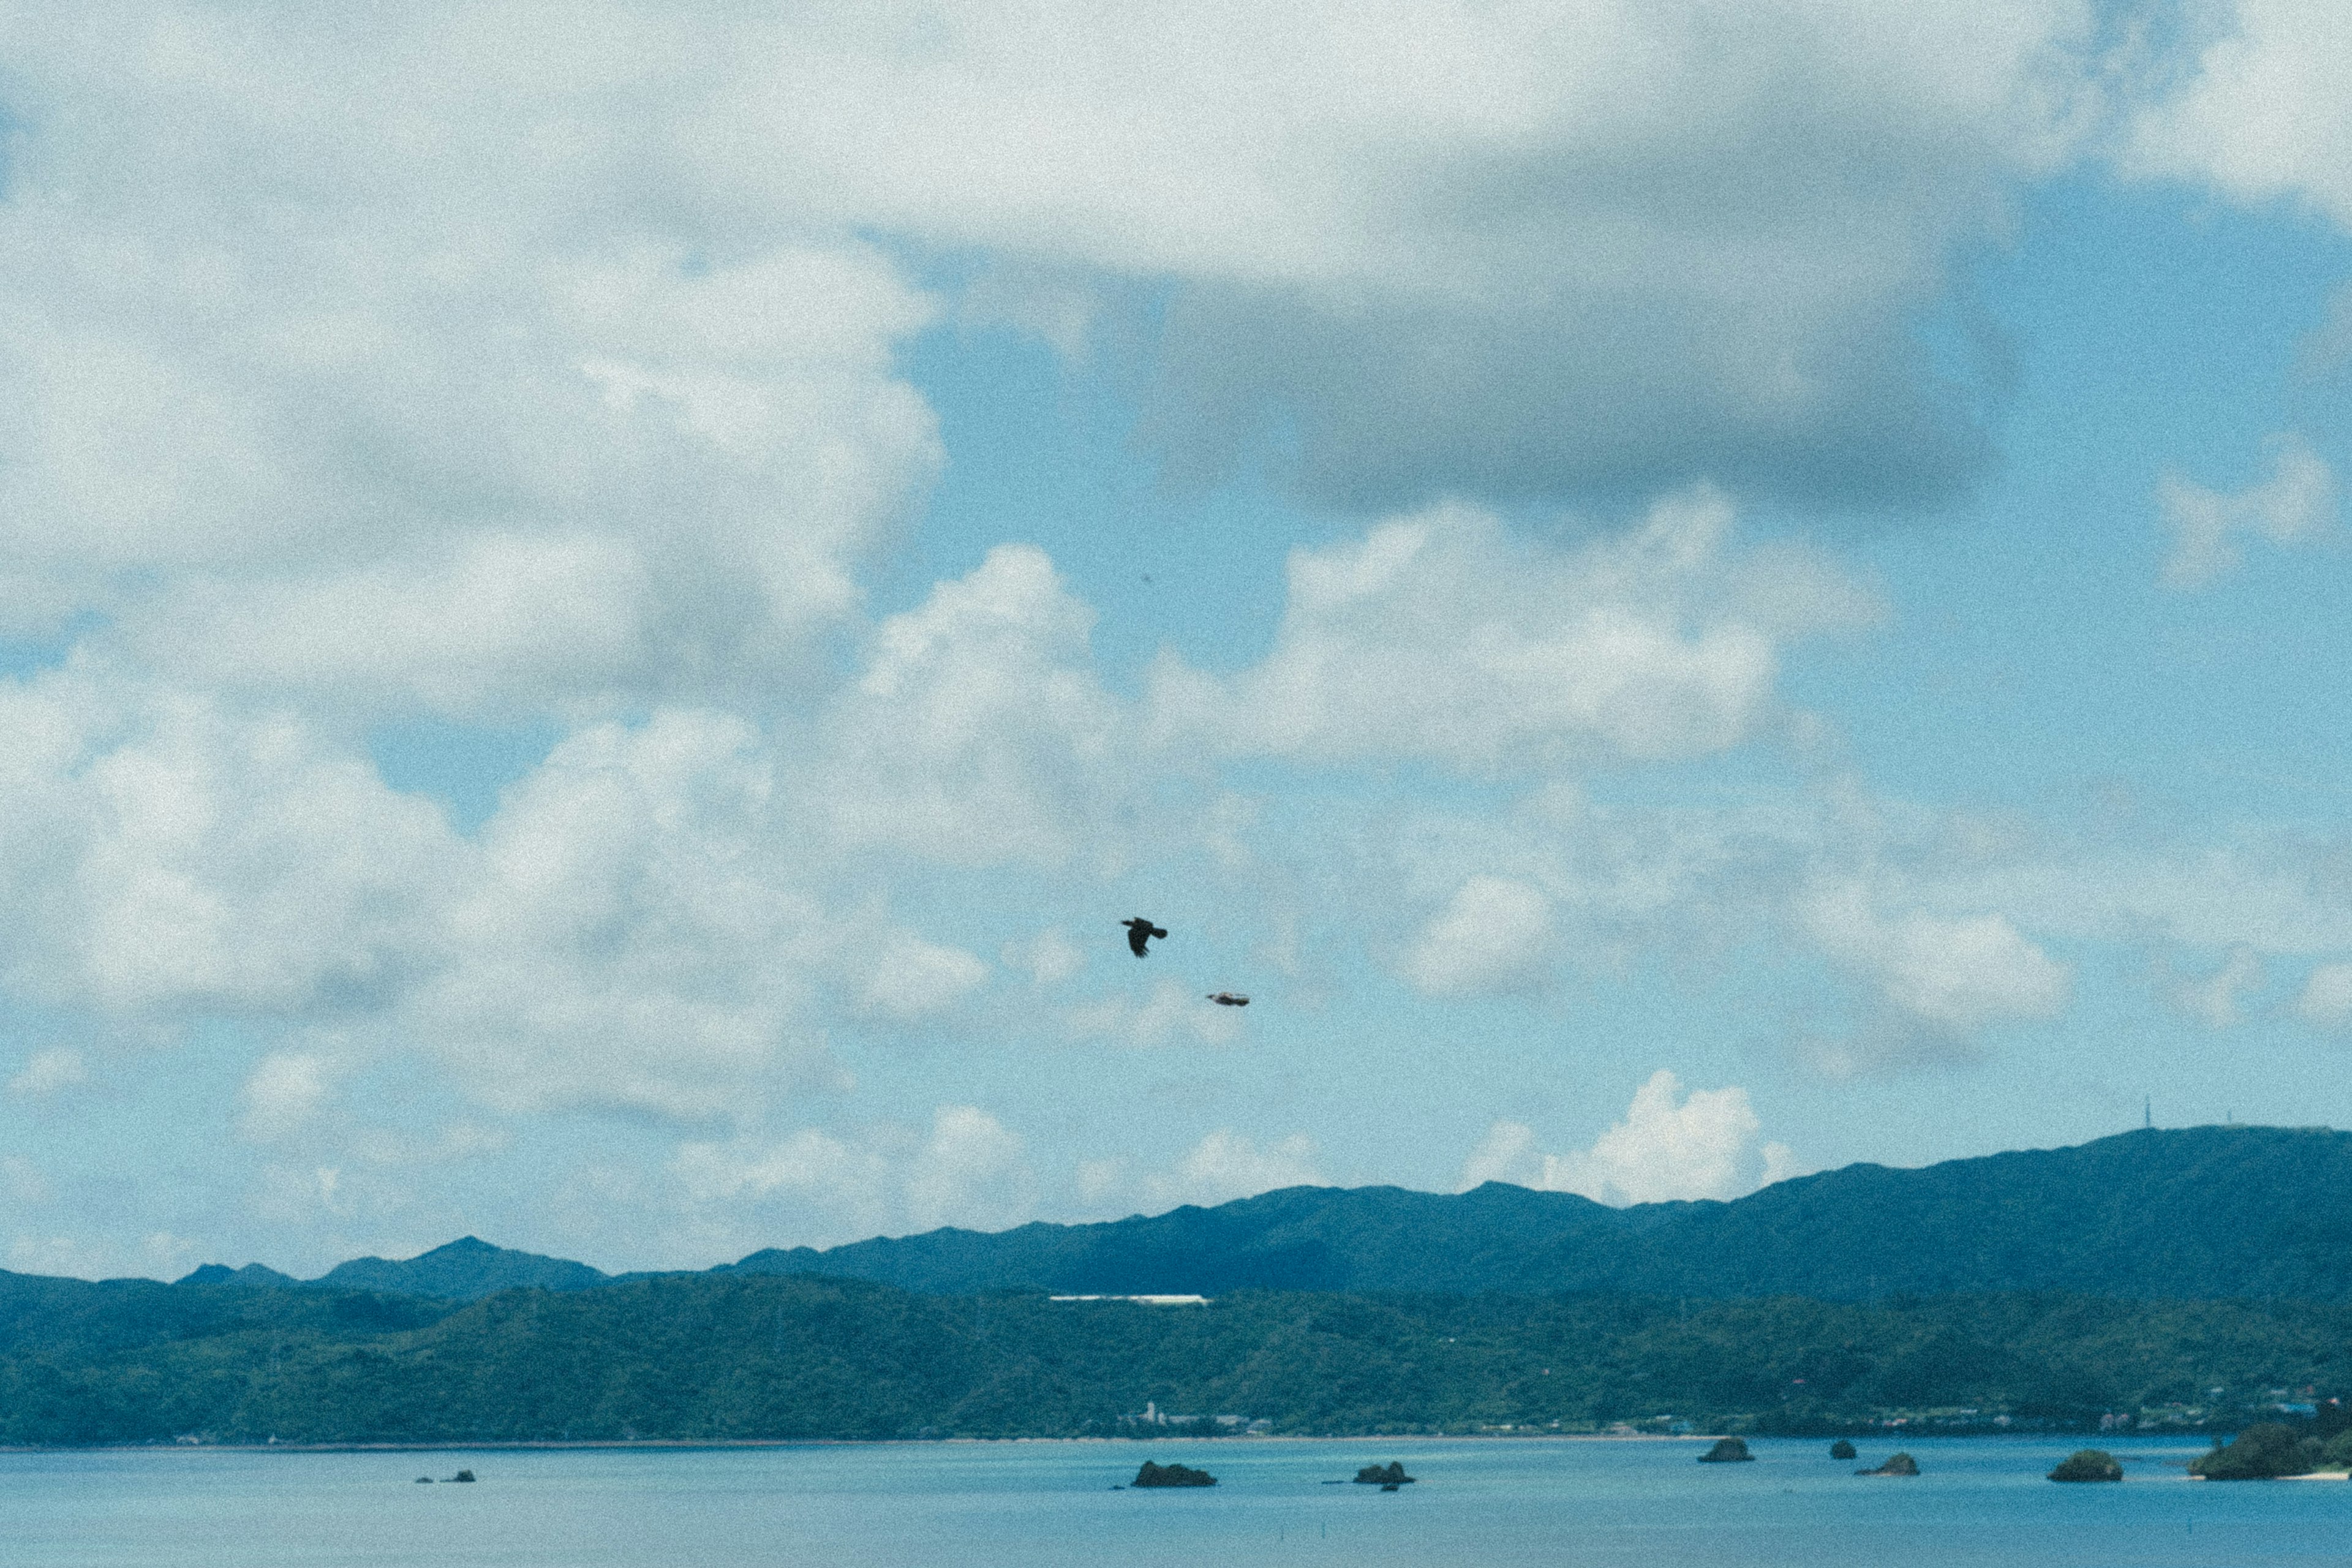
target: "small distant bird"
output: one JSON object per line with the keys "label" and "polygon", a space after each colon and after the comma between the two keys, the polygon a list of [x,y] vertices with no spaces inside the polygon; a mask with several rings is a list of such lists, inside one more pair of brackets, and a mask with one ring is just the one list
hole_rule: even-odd
{"label": "small distant bird", "polygon": [[1119,922],[1129,929],[1128,940],[1131,952],[1139,958],[1146,956],[1148,941],[1154,938],[1165,939],[1169,934],[1167,931],[1155,925],[1148,919],[1138,917]]}
{"label": "small distant bird", "polygon": [[1206,998],[1221,1005],[1233,1006],[1247,1006],[1251,1001],[1247,995],[1221,991],[1209,994]]}

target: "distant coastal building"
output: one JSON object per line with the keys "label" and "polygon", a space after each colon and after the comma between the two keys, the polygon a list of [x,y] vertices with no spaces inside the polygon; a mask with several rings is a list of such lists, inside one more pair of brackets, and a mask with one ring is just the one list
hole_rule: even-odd
{"label": "distant coastal building", "polygon": [[1271,1423],[1264,1419],[1255,1420],[1239,1414],[1220,1414],[1213,1416],[1159,1411],[1155,1401],[1148,1401],[1143,1412],[1120,1415],[1119,1419],[1122,1424],[1160,1427],[1179,1426],[1197,1429],[1209,1424],[1224,1432],[1244,1431],[1254,1433],[1270,1430]]}

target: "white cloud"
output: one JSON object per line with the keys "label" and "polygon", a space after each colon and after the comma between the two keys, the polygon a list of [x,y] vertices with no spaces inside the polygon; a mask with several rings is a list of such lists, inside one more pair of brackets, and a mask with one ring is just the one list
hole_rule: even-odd
{"label": "white cloud", "polygon": [[2352,231],[2352,15],[2330,0],[2233,0],[2179,89],[2144,110],[2137,121],[2126,164],[2142,173],[2200,179],[2245,202],[2294,199]]}
{"label": "white cloud", "polygon": [[1086,966],[1087,954],[1058,928],[1049,928],[1024,943],[1007,943],[1000,956],[1005,966],[1025,972],[1035,984],[1042,988],[1055,987],[1076,976]]}
{"label": "white cloud", "polygon": [[89,1082],[89,1072],[79,1051],[68,1047],[54,1047],[37,1052],[27,1058],[22,1069],[8,1080],[7,1090],[14,1097],[28,1100],[41,1100]]}
{"label": "white cloud", "polygon": [[1118,1195],[1128,1187],[1128,1161],[1119,1157],[1080,1161],[1076,1168],[1076,1190],[1081,1203],[1091,1207],[1101,1204]]}
{"label": "white cloud", "polygon": [[2298,436],[2275,437],[2269,445],[2270,476],[2236,495],[2212,491],[2176,475],[2167,474],[2158,486],[2158,502],[2173,541],[2162,572],[2166,586],[2185,591],[2200,588],[2238,567],[2242,557],[2236,536],[2255,535],[2281,546],[2308,543],[2330,531],[2336,516],[2336,483],[2330,468]]}
{"label": "white cloud", "polygon": [[2352,963],[2336,962],[2314,966],[2294,1005],[2295,1015],[2305,1023],[2318,1028],[2340,1032],[2352,1028]]}
{"label": "white cloud", "polygon": [[2218,970],[2203,978],[2177,981],[2168,988],[2168,999],[2176,1009],[2215,1032],[2230,1028],[2244,1020],[2243,998],[2262,986],[2266,976],[2260,956],[2250,948],[2242,946],[2231,949]]}
{"label": "white cloud", "polygon": [[1948,917],[1914,909],[1890,918],[1881,913],[1871,888],[1863,880],[1829,879],[1815,884],[1801,916],[1805,931],[1824,955],[1867,985],[1884,1013],[1847,1040],[1815,1042],[1815,1063],[1837,1077],[1972,1051],[1982,1032],[2005,1024],[2049,1019],[2063,1012],[2071,997],[2071,973],[2023,936],[2004,914],[1990,913]]}
{"label": "white cloud", "polygon": [[845,942],[845,927],[796,881],[773,830],[773,767],[741,721],[706,711],[662,711],[636,729],[602,724],[567,739],[505,801],[482,831],[474,870],[446,911],[440,963],[404,1003],[401,1019],[492,1107],[508,1111],[571,1105],[625,1109],[693,1121],[756,1116],[766,1091],[841,1082],[813,1012],[824,978],[838,971],[874,1004],[937,1002],[940,977],[888,965],[921,947]]}
{"label": "white cloud", "polygon": [[241,1133],[256,1142],[276,1142],[303,1129],[326,1107],[331,1091],[329,1063],[314,1053],[279,1051],[263,1058],[248,1076],[240,1092],[244,1106],[239,1123]]}
{"label": "white cloud", "polygon": [[1676,1074],[1660,1068],[1636,1092],[1622,1121],[1606,1130],[1589,1149],[1558,1155],[1538,1153],[1532,1129],[1511,1121],[1496,1121],[1461,1170],[1455,1187],[1463,1192],[1487,1181],[1507,1181],[1544,1190],[1572,1192],[1612,1205],[1685,1199],[1728,1199],[1795,1173],[1794,1158],[1785,1144],[1758,1142],[1760,1123],[1743,1088],[1685,1092]]}
{"label": "white cloud", "polygon": [[934,419],[891,361],[940,309],[874,246],[780,209],[719,211],[664,172],[709,89],[673,95],[653,82],[727,30],[689,17],[643,26],[610,5],[562,17],[519,0],[328,24],[289,6],[268,15],[107,1],[11,27],[12,197],[0,215],[0,537],[58,608],[103,611],[110,656],[195,679],[348,704],[508,712],[757,693],[807,668],[815,638],[856,612],[855,567],[903,522],[941,461]]}
{"label": "white cloud", "polygon": [[1206,995],[1174,979],[1162,978],[1155,981],[1148,996],[1113,995],[1070,1008],[1065,1016],[1067,1032],[1073,1039],[1103,1041],[1140,1048],[1156,1047],[1174,1041],[1211,1045],[1227,1045],[1240,1037],[1244,1025],[1238,1009],[1220,1006],[1207,999]]}
{"label": "white cloud", "polygon": [[1592,760],[1650,761],[1718,752],[1748,738],[1769,709],[1778,644],[1786,639],[1868,622],[1877,612],[1874,596],[1820,557],[1794,549],[1727,550],[1733,515],[1722,498],[1704,490],[1661,502],[1632,534],[1560,548],[1514,536],[1494,515],[1458,505],[1379,525],[1359,543],[1292,552],[1285,619],[1265,661],[1227,681],[1163,660],[1154,672],[1155,722],[1171,742],[1239,755],[1271,754],[1322,763],[1415,758],[1480,773]]}
{"label": "white cloud", "polygon": [[924,942],[909,933],[899,932],[879,952],[861,984],[860,998],[864,1010],[895,1023],[908,1024],[929,1019],[950,1010],[986,982],[989,971],[980,960],[962,951]]}
{"label": "white cloud", "polygon": [[987,1230],[1007,1228],[1034,1216],[1038,1186],[1022,1139],[991,1113],[972,1106],[938,1107],[927,1131],[884,1124],[845,1136],[807,1128],[779,1141],[690,1142],[680,1146],[670,1168],[698,1226],[740,1247],[773,1241],[757,1231],[764,1216],[788,1215],[795,1238],[832,1242],[954,1226]]}
{"label": "white cloud", "polygon": [[1136,761],[1125,741],[1122,713],[1094,674],[1087,643],[1094,612],[1068,594],[1045,553],[1026,545],[1001,545],[965,578],[939,584],[924,605],[882,622],[862,676],[835,703],[823,722],[830,743],[820,796],[835,832],[852,845],[879,845],[954,866],[1059,865],[1086,849],[1115,857],[1124,801],[1135,789]]}
{"label": "white cloud", "polygon": [[1417,989],[1433,995],[1484,995],[1538,988],[1546,981],[1553,946],[1550,904],[1541,891],[1523,882],[1483,875],[1466,880],[1443,910],[1427,922],[1402,963],[1403,974]]}
{"label": "white cloud", "polygon": [[932,1129],[904,1179],[908,1217],[919,1231],[949,1225],[984,1230],[1003,1229],[1034,1216],[1037,1185],[1025,1156],[1024,1142],[986,1111],[967,1106],[941,1108],[935,1115]]}
{"label": "white cloud", "polygon": [[58,1005],[170,1018],[200,1008],[302,1011],[381,996],[427,939],[418,911],[448,836],[432,805],[388,791],[365,762],[336,752],[291,715],[244,715],[185,692],[102,686],[70,671],[0,685],[0,731],[13,739],[0,786],[11,806],[0,829],[0,884],[26,914],[0,942],[0,962],[14,990]]}
{"label": "white cloud", "polygon": [[1316,1142],[1304,1135],[1291,1135],[1262,1149],[1249,1137],[1222,1129],[1208,1133],[1167,1171],[1145,1174],[1138,1184],[1145,1207],[1155,1212],[1187,1204],[1210,1206],[1285,1187],[1325,1184],[1318,1169]]}
{"label": "white cloud", "polygon": [[1223,2],[1115,13],[1066,1],[1019,7],[983,1],[773,34],[739,57],[761,62],[739,115],[711,114],[709,146],[741,186],[948,247],[1007,256],[1031,281],[1028,311],[995,300],[998,315],[1067,323],[1118,311],[1139,284],[1169,281],[1150,436],[1179,472],[1220,473],[1279,426],[1297,451],[1295,479],[1316,496],[1377,507],[1451,492],[1523,496],[1597,481],[1643,487],[1712,472],[1740,485],[1810,493],[1934,491],[1969,470],[1977,453],[1965,410],[1938,395],[1903,322],[1937,288],[1948,249],[1999,227],[2010,184],[2062,158],[2082,126],[2088,8],[2072,0],[1958,8],[1891,7],[1878,0],[1776,0],[1754,5],[1574,4],[1535,11],[1398,3],[1255,8]]}
{"label": "white cloud", "polygon": [[1490,1182],[1512,1182],[1515,1177],[1528,1175],[1540,1159],[1533,1129],[1524,1123],[1497,1119],[1465,1162],[1454,1184],[1456,1191],[1465,1192]]}

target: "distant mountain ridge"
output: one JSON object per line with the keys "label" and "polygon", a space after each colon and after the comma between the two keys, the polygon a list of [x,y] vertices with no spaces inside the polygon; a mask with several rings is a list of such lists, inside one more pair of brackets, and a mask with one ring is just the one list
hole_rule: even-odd
{"label": "distant mountain ridge", "polygon": [[176,1282],[182,1284],[237,1285],[254,1288],[310,1286],[322,1289],[468,1301],[509,1289],[532,1288],[559,1291],[583,1289],[612,1282],[616,1278],[583,1263],[496,1247],[468,1235],[412,1258],[394,1261],[370,1256],[343,1262],[314,1280],[299,1281],[255,1263],[235,1270],[217,1264],[205,1265]]}
{"label": "distant mountain ridge", "polygon": [[[1961,1291],[2053,1291],[2148,1299],[2352,1298],[2352,1134],[2329,1130],[2229,1127],[2135,1131],[2069,1148],[1995,1154],[1906,1171],[1865,1163],[1787,1181],[1731,1202],[1674,1202],[1611,1208],[1579,1196],[1492,1184],[1453,1196],[1392,1188],[1290,1188],[1217,1206],[1088,1225],[1034,1223],[993,1235],[952,1228],[823,1248],[765,1249],[709,1273],[816,1275],[864,1279],[936,1295],[1018,1289],[1072,1293],[1227,1293],[1241,1289],[1475,1292],[1598,1292],[1724,1298],[1789,1295],[1836,1300]],[[466,1300],[519,1285],[572,1291],[644,1276],[609,1276],[583,1264],[499,1248],[469,1237],[409,1260],[354,1259],[312,1284]],[[235,1272],[209,1265],[189,1281],[277,1283],[256,1265]]]}
{"label": "distant mountain ridge", "polygon": [[2004,1153],[1906,1170],[1864,1163],[1780,1183],[1733,1202],[1672,1202],[1613,1209],[1578,1196],[1491,1184],[1452,1197],[1391,1188],[1291,1188],[1219,1206],[1091,1226],[1030,1225],[993,1236],[951,1229],[834,1247],[758,1252],[721,1271],[829,1274],[941,1294],[1023,1286],[1075,1293],[1221,1292],[1243,1289],[1531,1292],[1583,1291],[1723,1298],[1791,1295],[1833,1300],[1958,1291],[2050,1290],[2150,1299],[2352,1296],[2352,1133],[2233,1126],[2135,1131],[2070,1148]]}

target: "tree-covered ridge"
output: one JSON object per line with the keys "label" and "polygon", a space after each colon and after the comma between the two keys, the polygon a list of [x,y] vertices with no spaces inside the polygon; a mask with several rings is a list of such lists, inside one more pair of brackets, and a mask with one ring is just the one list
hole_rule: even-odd
{"label": "tree-covered ridge", "polygon": [[[1231,1293],[1237,1290],[1596,1292],[1706,1297],[1800,1295],[1843,1300],[1964,1290],[2052,1290],[2150,1298],[2260,1297],[2352,1298],[2352,1138],[2323,1130],[2223,1127],[2134,1132],[2069,1149],[2008,1153],[1906,1171],[1864,1164],[1785,1182],[1731,1203],[1663,1203],[1612,1209],[1572,1194],[1491,1184],[1463,1194],[1436,1194],[1390,1187],[1286,1189],[1229,1204],[1093,1225],[1030,1224],[998,1235],[952,1229],[817,1249],[762,1249],[713,1275],[822,1274],[950,1295],[1013,1289],[1083,1293]],[[588,1265],[489,1246],[469,1236],[410,1259],[344,1262],[312,1286],[468,1300],[518,1286],[576,1291],[615,1282]],[[294,1284],[267,1268],[205,1266],[190,1283]]]}
{"label": "tree-covered ridge", "polygon": [[1221,1205],[1085,1226],[1034,1224],[994,1236],[950,1229],[908,1237],[752,1254],[728,1272],[825,1273],[945,1293],[1014,1288],[1074,1292],[1229,1292],[1244,1289],[1588,1292],[1717,1297],[1793,1295],[1854,1300],[1893,1293],[2045,1290],[2148,1298],[2352,1297],[2352,1132],[2232,1126],[2135,1131],[2070,1148],[2011,1152],[1906,1170],[1864,1164],[1783,1182],[1736,1201],[1655,1203],[1612,1209],[1575,1195],[1491,1184],[1455,1196],[1389,1188],[1292,1188]]}
{"label": "tree-covered ridge", "polygon": [[1240,1293],[1195,1309],[1052,1302],[1035,1295],[943,1297],[811,1277],[668,1276],[572,1292],[514,1290],[467,1305],[303,1289],[76,1283],[0,1275],[0,1442],[78,1443],[170,1440],[338,1442],[1151,1435],[1136,1412],[1241,1415],[1293,1433],[1604,1429],[1616,1423],[1761,1432],[1832,1432],[1898,1420],[1932,1430],[2097,1423],[2103,1413],[2179,1426],[2237,1426],[2292,1388],[2321,1403],[2352,1384],[2338,1359],[2352,1336],[2352,1308],[2325,1304],[2136,1301],[1999,1294],[1844,1304],[1786,1299],[1722,1302],[1643,1298]]}

